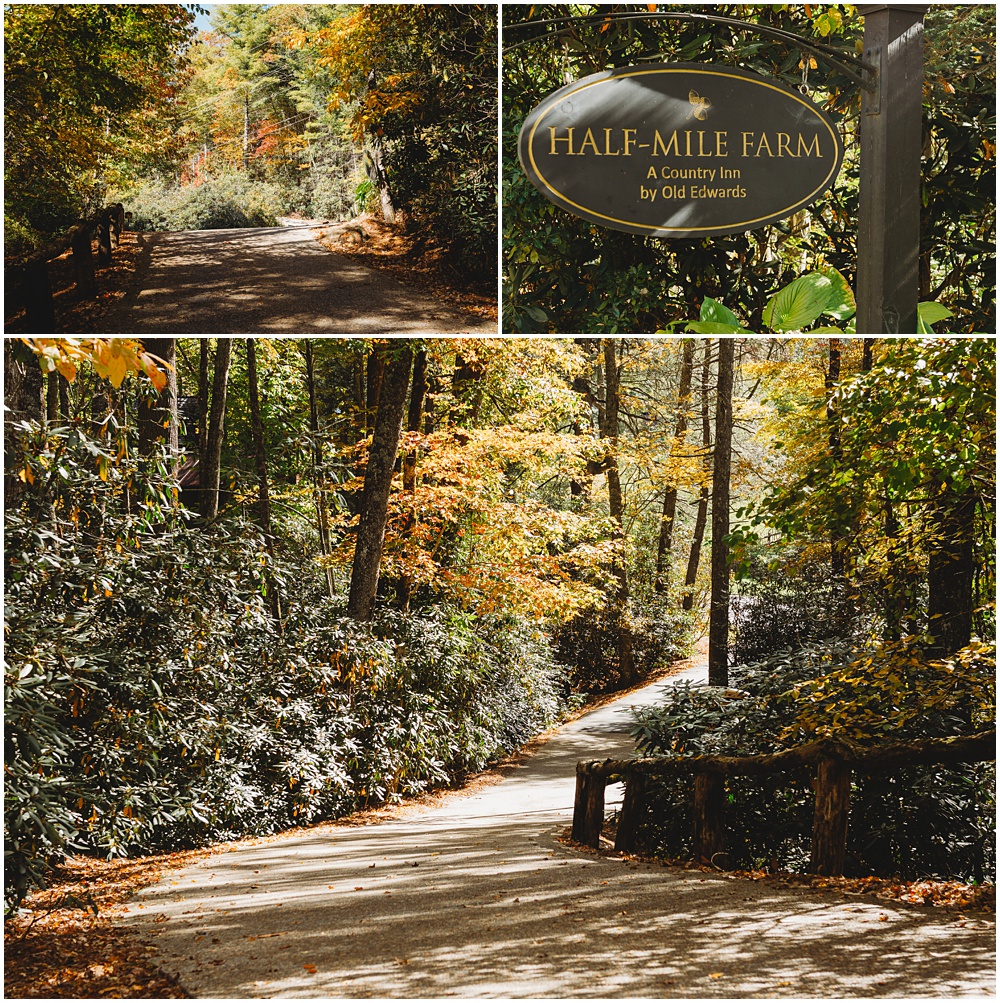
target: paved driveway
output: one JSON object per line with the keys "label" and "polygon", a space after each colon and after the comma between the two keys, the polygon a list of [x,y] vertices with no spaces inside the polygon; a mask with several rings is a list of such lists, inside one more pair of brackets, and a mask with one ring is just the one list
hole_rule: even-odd
{"label": "paved driveway", "polygon": [[[503,782],[471,794],[451,794],[438,808],[415,808],[393,821],[357,827],[328,825],[222,851],[169,876],[132,903],[127,921],[152,938],[158,963],[198,997],[553,997],[561,998],[980,997],[994,994],[994,925],[981,918],[960,926],[956,915],[943,910],[769,886],[731,877],[676,870],[580,852],[557,839],[571,820],[576,760],[629,754],[628,706],[651,702],[672,677],[562,727],[537,754]],[[684,675],[704,679],[704,665]]]}
{"label": "paved driveway", "polygon": [[471,333],[497,334],[497,325],[473,316],[464,316],[420,290],[408,288],[385,272],[375,271],[325,249],[311,235],[312,224],[296,224],[272,228],[174,232],[143,235],[150,244],[150,260],[141,281],[141,291],[126,300],[110,319],[108,333],[131,334],[438,334]]}

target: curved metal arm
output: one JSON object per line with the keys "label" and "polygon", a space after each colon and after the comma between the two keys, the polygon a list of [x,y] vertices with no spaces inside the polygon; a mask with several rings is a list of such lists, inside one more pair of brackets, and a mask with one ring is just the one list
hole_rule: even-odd
{"label": "curved metal arm", "polygon": [[[858,57],[842,52],[822,43],[814,42],[792,32],[730,18],[691,12],[629,12],[612,15],[584,15],[527,21],[508,26],[509,30],[527,27],[544,27],[567,24],[571,26],[553,31],[545,31],[531,38],[525,39],[502,50],[504,55],[531,44],[553,37],[563,37],[574,24],[599,24],[611,21],[649,20],[672,20],[721,24],[743,31],[749,31],[793,44],[797,47],[807,50],[839,69],[843,74],[870,92],[876,91],[878,70],[876,66]],[[851,68],[852,64],[862,71],[864,75],[858,74]]]}

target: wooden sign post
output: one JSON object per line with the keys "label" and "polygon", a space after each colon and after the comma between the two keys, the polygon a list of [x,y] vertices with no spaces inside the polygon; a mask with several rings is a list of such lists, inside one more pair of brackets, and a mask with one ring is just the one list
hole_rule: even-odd
{"label": "wooden sign post", "polygon": [[864,18],[864,59],[878,67],[877,90],[862,92],[856,333],[860,334],[916,334],[919,281],[919,241],[921,166],[921,130],[923,67],[923,17],[929,5],[907,4],[859,5],[859,12]]}

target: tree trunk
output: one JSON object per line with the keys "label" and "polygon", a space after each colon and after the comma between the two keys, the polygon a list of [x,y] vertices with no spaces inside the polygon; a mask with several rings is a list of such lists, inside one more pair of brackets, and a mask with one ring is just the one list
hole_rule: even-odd
{"label": "tree trunk", "polygon": [[483,368],[476,362],[470,363],[460,354],[456,354],[451,383],[451,390],[453,401],[450,418],[453,424],[473,427],[478,423],[483,395],[482,382],[484,374]]}
{"label": "tree trunk", "polygon": [[719,342],[719,352],[712,493],[711,599],[709,637],[709,685],[728,686],[729,583],[728,542],[730,515],[730,478],[733,419],[732,406],[735,340],[731,338],[721,338]]}
{"label": "tree trunk", "polygon": [[387,179],[385,174],[381,142],[376,136],[371,136],[369,146],[369,150],[366,157],[369,178],[378,191],[383,218],[386,222],[391,224],[395,222],[395,209]]}
{"label": "tree trunk", "polygon": [[838,876],[843,875],[846,847],[852,767],[848,764],[834,760],[823,760],[818,764],[810,865],[810,872],[827,876]]}
{"label": "tree trunk", "polygon": [[201,338],[199,342],[199,370],[198,393],[199,414],[198,427],[198,444],[199,482],[204,472],[207,460],[208,450],[209,400],[210,343],[208,338]]}
{"label": "tree trunk", "polygon": [[381,351],[373,348],[368,355],[366,365],[366,421],[365,426],[366,432],[372,429],[374,417],[378,407],[381,385],[386,363],[385,354]]}
{"label": "tree trunk", "polygon": [[232,349],[232,338],[219,338],[217,342],[205,463],[200,472],[200,482],[202,494],[202,514],[207,519],[213,519],[218,515],[221,468],[221,457],[224,440],[224,430],[227,391]]}
{"label": "tree trunk", "polygon": [[693,538],[685,578],[686,591],[682,603],[683,610],[692,610],[694,600],[694,587],[696,583],[704,534],[707,523],[709,495],[708,481],[711,468],[711,449],[712,445],[709,403],[709,389],[711,370],[711,339],[705,339],[701,383],[701,409],[704,481],[700,490]]}
{"label": "tree trunk", "polygon": [[[676,483],[672,483],[665,489],[657,552],[655,589],[659,594],[667,590],[669,569],[678,491]],[[675,439],[676,444],[682,446],[687,429],[687,417],[693,370],[694,339],[684,339],[683,355],[679,385]]]}
{"label": "tree trunk", "polygon": [[165,439],[172,457],[177,457],[179,450],[179,427],[178,394],[176,363],[176,338],[148,338],[143,340],[144,350],[166,363],[165,369],[167,384],[158,394],[152,386],[140,397],[138,411],[139,452],[143,456],[150,455],[156,442]]}
{"label": "tree trunk", "polygon": [[50,424],[54,424],[58,421],[59,415],[59,381],[61,377],[59,371],[54,370],[47,374],[45,391],[46,397],[46,421]]}
{"label": "tree trunk", "polygon": [[[258,485],[258,523],[264,535],[266,549],[270,558],[274,558],[274,537],[272,531],[266,449],[261,413],[255,338],[246,338],[246,349],[249,405]],[[269,605],[272,617],[277,621],[281,621],[281,598],[269,568],[265,575]]]}
{"label": "tree trunk", "polygon": [[[422,350],[415,355],[409,406],[406,425],[407,431],[416,432],[420,431],[424,400],[428,389],[426,352]],[[416,520],[416,477],[417,455],[416,449],[411,449],[405,454],[403,462],[403,490],[411,499],[411,507],[405,518],[402,535],[407,539],[412,535]],[[408,612],[413,586],[413,578],[403,573],[397,585],[397,604],[401,612]]]}
{"label": "tree trunk", "polygon": [[[843,460],[839,419],[839,415],[833,404],[832,396],[840,381],[841,371],[840,338],[829,338],[828,343],[828,354],[829,362],[825,382],[827,401],[826,413],[828,425],[828,439],[831,458],[835,473]],[[830,525],[831,568],[835,577],[842,578],[846,570],[846,542],[844,534],[834,523]]]}
{"label": "tree trunk", "polygon": [[398,449],[413,353],[408,346],[394,349],[386,365],[365,476],[348,604],[348,615],[357,620],[368,621],[373,617],[387,517],[388,502],[396,454]]}
{"label": "tree trunk", "polygon": [[934,536],[928,553],[928,577],[929,591],[928,604],[929,632],[935,639],[930,651],[937,657],[948,657],[969,643],[972,631],[973,584],[975,570],[973,529],[976,507],[976,496],[971,490],[961,495],[943,493],[932,504],[931,522]]}
{"label": "tree trunk", "polygon": [[255,463],[258,482],[258,524],[264,533],[266,546],[269,554],[273,554],[273,540],[266,453],[263,424],[261,415],[255,338],[247,338],[245,343],[247,367],[249,405],[255,456]]}
{"label": "tree trunk", "polygon": [[867,373],[871,370],[873,363],[873,347],[875,339],[867,336],[863,341],[861,372]]}
{"label": "tree trunk", "polygon": [[[314,493],[320,549],[322,556],[328,556],[331,552],[329,524],[329,514],[326,500],[325,477],[322,467],[323,463],[322,446],[319,436],[318,408],[315,382],[314,363],[311,340],[307,338],[305,342],[305,359],[310,411],[310,430],[312,438],[312,458]],[[327,596],[332,599],[334,595],[333,569],[328,566],[324,566]]]}
{"label": "tree trunk", "polygon": [[612,569],[618,581],[618,590],[616,600],[618,647],[618,668],[621,684],[627,687],[640,679],[634,663],[633,642],[629,612],[630,593],[625,548],[624,521],[624,503],[617,460],[619,423],[620,389],[620,374],[616,356],[616,341],[609,338],[603,340],[603,348],[605,375],[605,397],[604,430],[608,445],[606,456],[606,470],[609,498],[609,511],[614,528],[613,535],[619,549]]}

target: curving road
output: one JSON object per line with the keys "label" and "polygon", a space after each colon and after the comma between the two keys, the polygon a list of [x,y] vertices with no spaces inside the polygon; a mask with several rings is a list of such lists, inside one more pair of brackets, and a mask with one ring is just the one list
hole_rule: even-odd
{"label": "curving road", "polygon": [[140,280],[141,290],[125,299],[109,320],[109,334],[412,334],[497,333],[497,325],[474,316],[464,316],[420,290],[408,288],[387,274],[368,268],[322,247],[310,234],[316,223],[308,222],[271,228],[168,232],[144,235],[151,256]]}
{"label": "curving road", "polygon": [[995,994],[994,927],[982,917],[965,921],[949,911],[785,888],[581,852],[557,840],[571,820],[576,760],[630,754],[627,707],[653,701],[658,690],[683,677],[705,679],[704,665],[641,690],[563,727],[523,766],[494,787],[447,796],[439,807],[415,808],[379,825],[330,825],[228,848],[168,876],[131,903],[125,921],[152,942],[152,956],[194,996],[232,998],[287,997],[822,998],[982,997]]}

